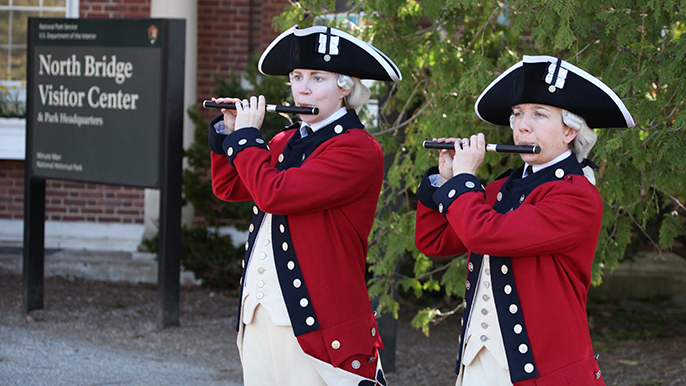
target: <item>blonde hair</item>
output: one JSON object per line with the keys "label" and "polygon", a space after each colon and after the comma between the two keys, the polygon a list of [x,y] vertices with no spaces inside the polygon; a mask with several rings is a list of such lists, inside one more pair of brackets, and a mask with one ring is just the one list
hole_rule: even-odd
{"label": "blonde hair", "polygon": [[360,79],[346,75],[341,74],[337,74],[337,84],[344,90],[352,90],[349,94],[344,97],[345,106],[350,109],[359,110],[369,99],[371,95],[371,92],[368,87],[363,84]]}
{"label": "blonde hair", "polygon": [[563,123],[567,126],[577,131],[578,133],[576,137],[570,145],[579,162],[583,161],[588,155],[590,151],[597,141],[597,134],[590,128],[582,117],[563,109],[561,109]]}

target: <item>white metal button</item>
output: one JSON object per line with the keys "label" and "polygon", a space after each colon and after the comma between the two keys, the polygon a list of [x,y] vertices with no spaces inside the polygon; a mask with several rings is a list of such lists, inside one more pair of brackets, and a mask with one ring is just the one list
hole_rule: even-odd
{"label": "white metal button", "polygon": [[513,314],[517,313],[518,309],[517,305],[513,304],[512,303],[509,307],[509,311]]}
{"label": "white metal button", "polygon": [[334,128],[335,133],[340,134],[343,132],[343,127],[339,124],[340,125],[336,125]]}
{"label": "white metal button", "polygon": [[450,190],[448,194],[448,198],[452,198],[456,195],[456,191],[457,190],[454,189]]}
{"label": "white metal button", "polygon": [[239,139],[238,144],[242,146],[246,144],[247,143],[247,139],[244,138],[240,140]]}
{"label": "white metal button", "polygon": [[234,152],[233,148],[231,147],[230,146],[227,150],[227,154],[228,156],[232,156]]}
{"label": "white metal button", "polygon": [[508,269],[507,265],[503,264],[501,267],[501,271],[504,275],[508,273]]}
{"label": "white metal button", "polygon": [[293,261],[289,261],[287,264],[287,268],[290,270],[293,270],[295,267],[295,263]]}
{"label": "white metal button", "polygon": [[296,278],[296,279],[293,280],[293,286],[296,288],[300,288],[302,284],[301,280]]}
{"label": "white metal button", "polygon": [[339,349],[341,345],[339,341],[338,340],[334,340],[331,344],[331,345],[333,349],[337,350]]}
{"label": "white metal button", "polygon": [[284,154],[280,154],[278,158],[278,162],[280,163],[284,161]]}
{"label": "white metal button", "polygon": [[512,290],[512,287],[509,285],[505,285],[504,290],[505,294],[511,294]]}
{"label": "white metal button", "polygon": [[359,369],[361,366],[361,364],[359,360],[353,360],[351,364],[351,365],[353,368],[354,369]]}
{"label": "white metal button", "polygon": [[300,301],[300,306],[304,308],[308,306],[309,304],[309,302],[307,298],[302,298]]}
{"label": "white metal button", "polygon": [[558,178],[563,178],[565,174],[564,170],[562,168],[558,168],[555,172],[555,176]]}
{"label": "white metal button", "polygon": [[306,324],[309,326],[311,326],[315,324],[315,319],[311,316],[306,319]]}
{"label": "white metal button", "polygon": [[282,247],[283,251],[287,251],[289,248],[287,241],[286,243],[285,241],[282,245]]}
{"label": "white metal button", "polygon": [[516,335],[517,334],[522,334],[520,333],[524,330],[523,329],[522,325],[518,324],[516,324],[513,329]]}
{"label": "white metal button", "polygon": [[473,189],[476,185],[471,181],[467,181],[465,184],[465,186],[469,189]]}
{"label": "white metal button", "polygon": [[529,363],[527,363],[524,367],[525,372],[530,373],[532,373],[534,371],[534,367],[533,364]]}
{"label": "white metal button", "polygon": [[528,346],[525,344],[520,344],[519,348],[518,348],[520,353],[525,354],[528,350]]}

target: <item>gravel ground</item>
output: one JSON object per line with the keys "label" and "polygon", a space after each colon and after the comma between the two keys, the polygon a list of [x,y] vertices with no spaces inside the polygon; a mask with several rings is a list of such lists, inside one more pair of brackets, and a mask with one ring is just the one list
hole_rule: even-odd
{"label": "gravel ground", "polygon": [[[155,328],[157,292],[155,286],[91,281],[69,278],[45,278],[45,308],[24,315],[21,304],[21,277],[0,273],[0,385],[22,386],[27,385],[165,385],[241,385],[241,370],[235,343],[236,300],[234,296],[196,288],[182,288],[180,326],[161,330]],[[599,363],[607,385],[636,386],[686,386],[686,323],[669,326],[678,330],[668,338],[645,340],[595,342],[600,353]],[[388,383],[392,386],[454,385],[453,370],[459,321],[454,317],[432,328],[429,338],[408,325],[415,311],[407,309],[401,313],[398,326],[398,346],[396,354],[396,371],[388,374]],[[683,308],[677,316],[683,321]]]}

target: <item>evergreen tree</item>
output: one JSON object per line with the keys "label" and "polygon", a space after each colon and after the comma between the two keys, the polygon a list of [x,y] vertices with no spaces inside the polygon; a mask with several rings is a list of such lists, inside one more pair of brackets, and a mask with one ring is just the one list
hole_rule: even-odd
{"label": "evergreen tree", "polygon": [[[380,310],[397,314],[398,304],[391,294],[396,285],[419,296],[434,290],[458,298],[464,295],[465,260],[461,258],[439,260],[424,256],[415,249],[413,237],[417,185],[426,168],[437,164],[436,151],[423,150],[421,141],[439,137],[465,137],[483,131],[488,143],[511,143],[511,129],[482,123],[473,111],[476,98],[495,77],[527,55],[550,55],[559,57],[599,77],[622,98],[638,125],[628,129],[596,129],[600,139],[589,157],[598,165],[597,184],[604,202],[603,224],[593,268],[593,284],[601,284],[603,274],[611,273],[622,259],[631,258],[639,248],[648,246],[659,253],[673,249],[683,255],[686,190],[686,149],[685,136],[686,38],[682,37],[686,24],[684,0],[499,0],[485,1],[463,0],[350,0],[350,13],[333,18],[318,18],[335,8],[335,1],[303,0],[293,3],[276,21],[277,29],[284,30],[298,23],[301,29],[317,23],[345,29],[364,40],[369,41],[394,60],[403,73],[403,81],[386,91],[381,84],[378,93],[387,98],[382,108],[388,121],[380,120],[378,127],[368,128],[382,144],[386,155],[393,157],[381,197],[376,224],[370,240],[370,292],[380,300]],[[507,169],[522,164],[518,155],[487,154],[477,177],[485,184]],[[428,332],[429,322],[458,310],[444,311],[429,307],[415,317],[415,324]]]}

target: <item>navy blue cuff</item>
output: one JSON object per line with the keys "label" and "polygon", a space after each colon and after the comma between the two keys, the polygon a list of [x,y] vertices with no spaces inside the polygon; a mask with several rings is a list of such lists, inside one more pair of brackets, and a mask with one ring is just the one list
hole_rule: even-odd
{"label": "navy blue cuff", "polygon": [[418,188],[417,195],[418,200],[425,206],[430,209],[434,210],[438,210],[438,207],[432,198],[434,193],[436,192],[437,188],[432,185],[429,177],[430,175],[439,174],[438,167],[432,167],[427,170],[422,179]]}
{"label": "navy blue cuff", "polygon": [[438,208],[438,211],[444,215],[448,208],[458,196],[464,193],[474,191],[479,191],[485,194],[485,190],[474,174],[464,173],[455,176],[449,180],[436,190],[432,197]]}
{"label": "navy blue cuff", "polygon": [[222,144],[223,149],[228,158],[230,165],[234,168],[233,158],[241,151],[249,147],[259,147],[265,149],[269,149],[259,130],[253,127],[247,127],[234,131],[225,138]]}
{"label": "navy blue cuff", "polygon": [[223,141],[226,139],[227,135],[217,133],[214,127],[215,124],[223,120],[223,115],[219,115],[211,121],[209,125],[208,134],[209,146],[212,152],[221,155],[226,154],[222,146]]}

